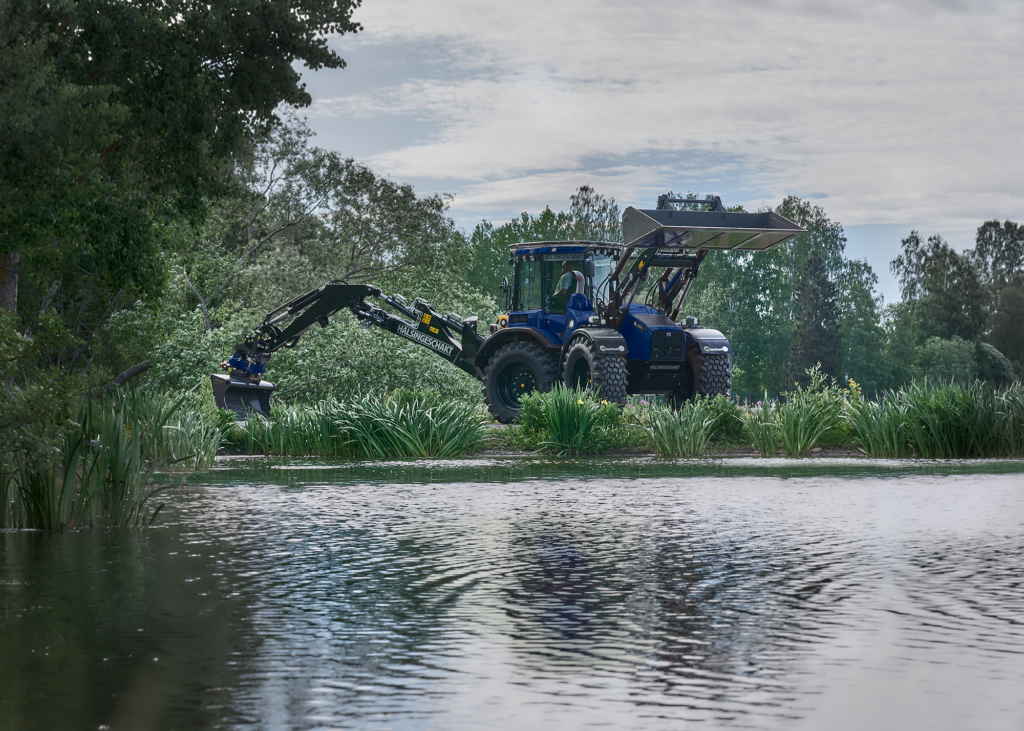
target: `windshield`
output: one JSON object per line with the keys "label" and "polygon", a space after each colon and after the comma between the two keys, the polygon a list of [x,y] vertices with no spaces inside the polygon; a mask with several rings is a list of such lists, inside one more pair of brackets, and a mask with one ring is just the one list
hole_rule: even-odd
{"label": "windshield", "polygon": [[[577,282],[574,272],[585,272],[583,254],[556,255],[544,255],[544,261],[519,261],[516,274],[514,308],[519,311],[544,309],[553,314],[565,314],[569,297],[577,291]],[[608,280],[614,261],[610,256],[594,256],[596,272],[594,283],[597,297],[607,301],[608,289]],[[586,292],[593,298],[595,292]]]}

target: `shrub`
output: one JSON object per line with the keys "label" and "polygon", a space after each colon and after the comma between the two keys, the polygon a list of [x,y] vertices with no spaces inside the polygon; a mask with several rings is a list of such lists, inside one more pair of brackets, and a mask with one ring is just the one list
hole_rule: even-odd
{"label": "shrub", "polygon": [[710,400],[710,406],[712,417],[711,431],[716,439],[737,439],[743,434],[742,418],[742,411],[736,403],[720,393]]}

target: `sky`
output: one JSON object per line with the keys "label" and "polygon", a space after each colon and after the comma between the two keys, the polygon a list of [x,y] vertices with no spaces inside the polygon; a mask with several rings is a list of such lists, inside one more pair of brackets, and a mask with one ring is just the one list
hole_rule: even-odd
{"label": "sky", "polygon": [[751,211],[793,194],[820,206],[845,228],[849,258],[867,259],[879,277],[878,290],[891,302],[900,294],[887,268],[909,230],[941,235],[958,249],[973,246],[975,229],[987,219],[1024,221],[1024,2],[898,0],[894,2],[751,0],[615,2],[608,0],[519,0],[503,3],[468,0],[365,0],[354,16],[365,30],[328,41],[347,62],[347,68],[302,73],[314,103],[304,112],[321,146],[354,158],[422,193],[453,193],[451,216],[467,231],[484,219],[500,223],[524,212],[565,209],[575,188],[587,184],[626,207],[652,208],[661,192],[714,193]]}

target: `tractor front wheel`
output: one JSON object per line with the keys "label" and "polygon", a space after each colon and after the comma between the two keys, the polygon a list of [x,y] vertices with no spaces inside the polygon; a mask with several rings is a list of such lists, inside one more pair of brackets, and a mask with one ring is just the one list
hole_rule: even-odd
{"label": "tractor front wheel", "polygon": [[483,395],[489,410],[500,423],[509,423],[519,417],[521,397],[535,391],[545,392],[550,390],[556,378],[557,358],[535,343],[519,341],[507,344],[495,351],[484,371]]}
{"label": "tractor front wheel", "polygon": [[584,388],[598,394],[601,399],[621,405],[626,404],[627,390],[627,374],[626,363],[623,357],[617,354],[596,354],[593,344],[586,340],[580,340],[570,346],[567,352],[563,372],[564,383],[570,388]]}
{"label": "tractor front wheel", "polygon": [[669,399],[674,408],[681,408],[684,403],[692,400],[698,395],[708,399],[720,395],[731,396],[731,375],[732,369],[729,355],[721,353],[703,353],[697,345],[692,345],[687,352],[687,362],[683,369],[690,368],[679,389]]}

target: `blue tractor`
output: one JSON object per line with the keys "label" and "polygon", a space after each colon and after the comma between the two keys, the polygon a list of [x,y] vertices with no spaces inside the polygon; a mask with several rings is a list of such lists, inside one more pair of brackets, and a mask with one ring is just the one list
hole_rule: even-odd
{"label": "blue tractor", "polygon": [[[680,319],[682,305],[705,257],[710,250],[763,251],[806,231],[775,212],[745,213],[727,212],[720,199],[697,201],[661,197],[655,210],[626,209],[623,215],[623,244],[585,241],[550,241],[518,244],[512,247],[513,281],[503,280],[507,312],[483,335],[477,332],[477,318],[440,313],[422,298],[410,304],[399,295],[385,296],[378,287],[330,282],[272,311],[223,366],[230,372],[212,376],[217,403],[244,418],[250,410],[267,416],[273,384],[262,379],[268,361],[276,349],[294,346],[303,332],[316,325],[327,326],[329,316],[346,307],[367,327],[379,327],[431,350],[482,382],[484,399],[495,419],[506,424],[518,417],[521,397],[535,390],[545,392],[558,383],[599,392],[601,399],[624,405],[629,394],[663,394],[677,406],[698,396],[730,395],[733,347],[721,332],[703,327],[694,316]],[[706,205],[710,210],[689,210],[696,204]],[[687,210],[672,208],[682,202]]]}

